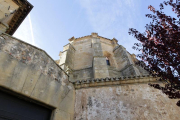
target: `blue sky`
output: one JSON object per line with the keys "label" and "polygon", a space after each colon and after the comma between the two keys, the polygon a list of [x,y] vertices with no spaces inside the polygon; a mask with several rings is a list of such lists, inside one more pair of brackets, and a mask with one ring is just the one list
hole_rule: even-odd
{"label": "blue sky", "polygon": [[[63,50],[64,45],[68,44],[68,39],[73,36],[76,38],[83,36],[89,35],[93,32],[97,32],[101,36],[112,39],[112,38],[116,38],[119,44],[124,46],[130,53],[136,53],[138,52],[132,49],[133,44],[138,41],[134,37],[129,35],[128,32],[129,28],[135,28],[143,33],[145,30],[144,26],[151,21],[144,15],[151,12],[147,9],[149,4],[159,9],[159,3],[165,0],[28,0],[34,7],[28,16],[21,25],[14,35],[16,37],[20,39],[36,46],[44,50],[55,60],[59,59],[59,52]],[[170,9],[164,11],[171,15]]]}

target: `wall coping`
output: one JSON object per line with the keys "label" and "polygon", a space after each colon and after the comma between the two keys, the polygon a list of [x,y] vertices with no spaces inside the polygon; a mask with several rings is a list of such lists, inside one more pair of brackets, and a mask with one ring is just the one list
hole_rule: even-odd
{"label": "wall coping", "polygon": [[[42,50],[42,49],[28,43],[17,38],[5,33],[1,33],[3,34],[0,34],[1,37],[1,35],[5,35],[14,39],[20,42],[30,46],[43,52],[54,62],[57,66],[58,67],[69,77],[69,75],[56,63],[54,59],[52,59],[52,57],[47,54],[46,51]],[[4,36],[2,36],[2,37],[3,37]]]}
{"label": "wall coping", "polygon": [[[88,37],[94,37],[91,35],[88,35],[80,37],[73,39],[76,40]],[[97,35],[97,38],[103,38],[111,41],[115,38],[111,39],[107,38]],[[97,34],[97,33],[96,32],[96,34]]]}

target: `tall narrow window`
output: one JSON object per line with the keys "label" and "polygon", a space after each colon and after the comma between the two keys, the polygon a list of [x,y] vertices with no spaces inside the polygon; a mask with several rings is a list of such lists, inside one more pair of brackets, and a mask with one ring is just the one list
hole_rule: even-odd
{"label": "tall narrow window", "polygon": [[107,65],[111,66],[110,65],[109,58],[107,57],[106,56],[106,61]]}

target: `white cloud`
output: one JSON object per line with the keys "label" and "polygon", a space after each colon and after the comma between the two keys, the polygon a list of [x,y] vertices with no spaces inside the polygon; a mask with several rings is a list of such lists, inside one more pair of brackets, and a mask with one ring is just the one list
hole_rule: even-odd
{"label": "white cloud", "polygon": [[[137,23],[140,22],[139,11],[139,4],[140,0],[77,0],[81,6],[85,9],[87,17],[88,17],[90,23],[93,28],[94,31],[91,32],[97,32],[99,35],[110,38],[110,39],[114,37],[118,39],[120,44],[127,48],[129,52],[130,51],[134,42],[136,42],[128,33],[128,29],[134,27],[136,28],[138,26]],[[130,44],[131,42],[131,46]]]}
{"label": "white cloud", "polygon": [[30,27],[32,42],[32,44],[35,45],[34,35],[32,25],[30,14],[28,15]]}
{"label": "white cloud", "polygon": [[37,46],[37,45],[34,39],[33,29],[31,20],[30,15],[28,15],[17,30],[13,36],[30,44]]}

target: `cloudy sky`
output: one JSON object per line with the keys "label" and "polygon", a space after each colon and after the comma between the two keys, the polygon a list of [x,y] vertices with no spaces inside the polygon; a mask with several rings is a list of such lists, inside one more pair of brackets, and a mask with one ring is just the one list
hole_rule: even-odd
{"label": "cloudy sky", "polygon": [[128,34],[129,28],[135,28],[143,33],[145,30],[144,26],[149,23],[149,19],[145,17],[145,14],[152,13],[147,9],[149,4],[159,9],[159,3],[165,0],[28,0],[34,7],[30,14],[24,21],[14,35],[16,37],[20,39],[36,46],[44,50],[55,60],[59,59],[58,53],[63,50],[64,45],[68,44],[68,39],[73,36],[77,38],[78,37],[89,35],[93,32],[97,32],[101,36],[112,39],[112,38],[116,38],[119,44],[124,46],[130,53],[138,53],[132,49],[133,44],[138,41]]}

